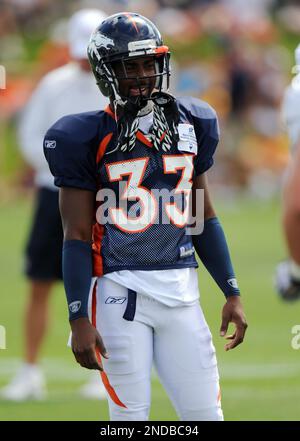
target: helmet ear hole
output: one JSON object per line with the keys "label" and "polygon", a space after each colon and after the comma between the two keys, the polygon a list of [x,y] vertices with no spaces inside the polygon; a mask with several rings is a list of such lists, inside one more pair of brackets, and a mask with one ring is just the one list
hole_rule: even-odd
{"label": "helmet ear hole", "polygon": [[97,82],[97,84],[102,94],[107,97],[110,97],[112,94],[113,93],[111,87],[108,82],[105,81],[101,79]]}

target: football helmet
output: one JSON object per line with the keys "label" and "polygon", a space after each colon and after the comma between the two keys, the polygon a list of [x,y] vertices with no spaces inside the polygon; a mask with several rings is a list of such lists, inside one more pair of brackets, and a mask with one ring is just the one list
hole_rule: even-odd
{"label": "football helmet", "polygon": [[[136,88],[140,90],[140,95],[142,98],[141,81],[149,80],[154,81],[154,88],[156,92],[160,92],[169,88],[170,67],[169,63],[170,53],[168,47],[164,45],[159,31],[155,25],[148,19],[136,13],[124,13],[126,12],[112,15],[104,20],[96,29],[92,35],[88,47],[88,56],[94,76],[102,94],[116,100],[127,100],[131,98],[120,94],[119,81],[128,79],[136,82]],[[136,77],[129,77],[126,71],[126,60],[132,60],[138,57],[145,57],[153,56],[155,63],[155,74],[150,76]],[[118,75],[114,71],[113,66],[115,62],[120,62],[123,67],[123,73]],[[146,97],[147,101],[150,96]]]}

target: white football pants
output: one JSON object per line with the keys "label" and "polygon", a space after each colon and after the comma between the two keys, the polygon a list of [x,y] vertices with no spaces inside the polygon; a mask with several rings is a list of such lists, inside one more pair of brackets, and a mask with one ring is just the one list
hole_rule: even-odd
{"label": "white football pants", "polygon": [[102,337],[110,358],[107,360],[102,357],[103,366],[109,382],[118,398],[125,407],[120,406],[109,397],[110,420],[114,421],[139,420],[148,420],[150,407],[151,385],[151,370],[153,361],[162,383],[180,419],[189,421],[212,420],[223,420],[220,398],[219,378],[215,353],[211,335],[199,303],[191,306],[169,307],[149,297],[137,293],[134,321],[124,320],[123,315],[127,305],[128,289],[106,278],[98,278],[97,287],[94,291],[93,313],[94,323]]}

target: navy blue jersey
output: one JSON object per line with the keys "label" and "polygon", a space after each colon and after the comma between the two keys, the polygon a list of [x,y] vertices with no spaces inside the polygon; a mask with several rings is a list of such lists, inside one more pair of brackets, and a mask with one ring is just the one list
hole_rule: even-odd
{"label": "navy blue jersey", "polygon": [[[191,237],[187,232],[186,211],[186,192],[190,191],[194,177],[207,171],[213,165],[213,157],[219,138],[218,125],[215,112],[208,104],[193,98],[179,98],[177,102],[180,115],[179,128],[180,139],[177,146],[172,146],[169,151],[156,150],[145,133],[138,131],[135,147],[130,151],[115,150],[117,143],[117,127],[114,115],[109,108],[103,111],[85,113],[63,117],[48,130],[44,142],[44,152],[57,186],[78,188],[95,192],[95,198],[101,201],[98,208],[93,234],[94,264],[94,275],[98,276],[109,272],[123,270],[152,270],[197,267]],[[115,195],[115,202],[106,206],[102,193],[110,192]],[[160,193],[172,194],[169,199],[157,197]],[[104,222],[108,217],[110,222]]]}

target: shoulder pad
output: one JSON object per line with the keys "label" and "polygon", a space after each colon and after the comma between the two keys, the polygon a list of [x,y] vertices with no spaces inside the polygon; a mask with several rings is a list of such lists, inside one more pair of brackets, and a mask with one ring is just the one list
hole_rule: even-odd
{"label": "shoulder pad", "polygon": [[90,142],[95,139],[99,139],[100,136],[99,133],[104,133],[108,131],[112,131],[112,119],[103,111],[95,111],[91,112],[88,112],[76,114],[68,115],[61,118],[55,123],[52,126],[49,130],[49,132],[56,131],[62,132],[66,136],[72,139],[76,140],[77,143],[86,143]]}
{"label": "shoulder pad", "polygon": [[201,119],[217,119],[216,111],[206,102],[202,100],[192,97],[179,97],[177,101],[179,109],[184,112],[188,112],[194,117]]}

